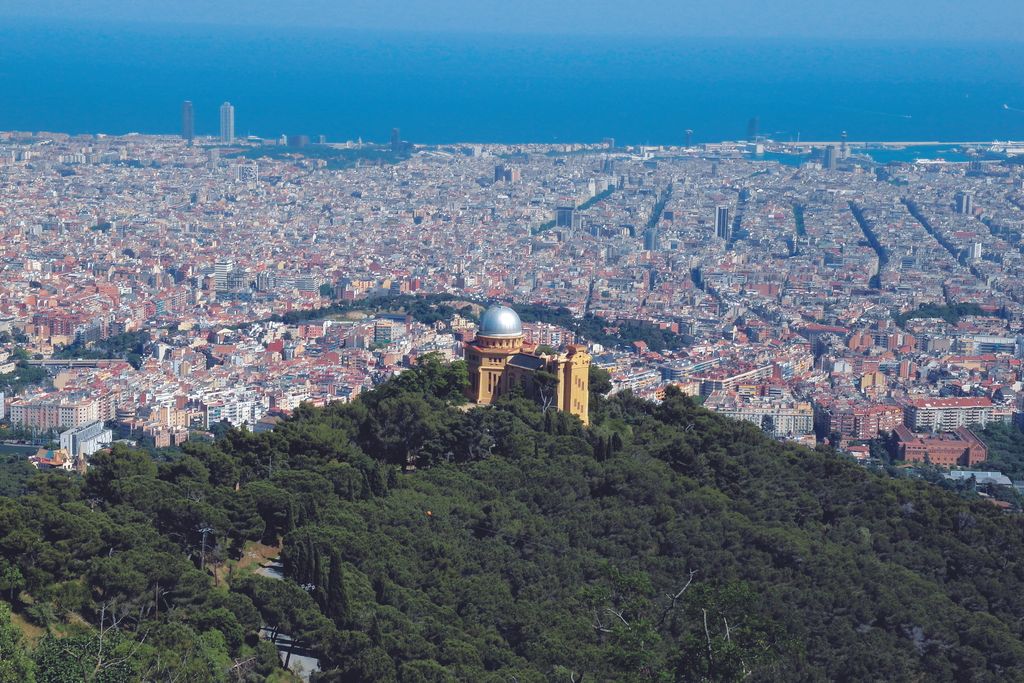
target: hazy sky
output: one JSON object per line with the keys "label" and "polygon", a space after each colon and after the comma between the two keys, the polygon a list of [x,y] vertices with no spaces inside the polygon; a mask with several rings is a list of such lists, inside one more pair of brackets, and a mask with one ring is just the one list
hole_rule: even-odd
{"label": "hazy sky", "polygon": [[78,21],[187,22],[228,25],[333,26],[361,29],[387,29],[403,31],[476,31],[492,33],[527,33],[688,36],[791,37],[968,40],[1024,40],[1024,0],[525,0],[25,0],[0,0],[0,19],[16,17]]}

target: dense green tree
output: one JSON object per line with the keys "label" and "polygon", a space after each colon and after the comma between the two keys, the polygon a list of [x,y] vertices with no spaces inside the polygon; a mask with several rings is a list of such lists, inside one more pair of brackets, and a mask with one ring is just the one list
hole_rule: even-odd
{"label": "dense green tree", "polygon": [[15,604],[17,594],[25,585],[25,580],[20,570],[17,566],[9,564],[4,560],[0,560],[0,591],[6,592],[9,602]]}
{"label": "dense green tree", "polygon": [[608,371],[592,364],[589,369],[589,374],[588,379],[590,392],[593,394],[605,395],[612,389],[611,376]]}
{"label": "dense green tree", "polygon": [[[546,412],[554,406],[555,402],[559,379],[555,373],[542,369],[533,372],[533,385],[535,389],[537,398],[540,402],[542,410]],[[550,415],[545,415],[546,419],[550,418]]]}
{"label": "dense green tree", "polygon": [[27,387],[43,384],[49,378],[45,368],[28,365],[23,361],[28,360],[28,356],[23,349],[16,349],[18,364],[12,372],[0,374],[0,390],[8,395],[19,393]]}
{"label": "dense green tree", "polygon": [[107,500],[115,499],[117,485],[137,476],[147,480],[155,478],[157,466],[146,453],[126,448],[116,443],[110,451],[99,451],[90,459],[90,468],[86,478],[88,494]]}
{"label": "dense green tree", "polygon": [[99,633],[85,633],[59,638],[48,635],[41,640],[34,653],[37,670],[37,680],[41,683],[67,683],[71,681],[81,681],[85,683],[129,683],[140,679],[140,671],[135,667],[138,661],[133,656],[136,651],[136,644],[116,629],[109,629]]}
{"label": "dense green tree", "polygon": [[922,304],[919,308],[896,315],[894,319],[898,325],[903,326],[911,319],[936,318],[944,320],[950,324],[955,324],[962,316],[999,316],[1000,312],[992,313],[986,311],[976,304],[972,303],[959,303],[951,305]]}
{"label": "dense green tree", "polygon": [[350,618],[350,601],[345,581],[342,558],[339,551],[335,549],[330,555],[330,566],[327,578],[327,585],[324,609],[326,615],[340,628],[344,628]]}
{"label": "dense green tree", "polygon": [[32,683],[36,680],[35,673],[35,666],[24,644],[20,630],[12,623],[10,607],[0,601],[0,683]]}
{"label": "dense green tree", "polygon": [[1014,480],[1024,479],[1024,432],[1015,426],[1002,423],[990,423],[985,429],[978,432],[988,448],[988,461],[981,466],[1002,472]]}
{"label": "dense green tree", "polygon": [[[514,392],[488,407],[460,408],[464,369],[424,357],[419,365],[349,404],[300,408],[269,434],[229,429],[214,443],[194,443],[161,457],[119,446],[97,457],[87,477],[55,472],[34,474],[13,498],[0,498],[0,588],[25,620],[68,633],[66,638],[45,637],[31,653],[38,680],[259,680],[275,674],[278,647],[286,660],[307,651],[321,659],[320,681],[415,680],[543,681],[1016,680],[1024,678],[1023,519],[929,483],[871,473],[828,452],[775,442],[754,425],[723,420],[674,389],[657,406],[624,391],[609,399],[592,392],[591,427]],[[281,548],[284,579],[226,570],[257,541]],[[595,390],[607,380],[595,372]]]}

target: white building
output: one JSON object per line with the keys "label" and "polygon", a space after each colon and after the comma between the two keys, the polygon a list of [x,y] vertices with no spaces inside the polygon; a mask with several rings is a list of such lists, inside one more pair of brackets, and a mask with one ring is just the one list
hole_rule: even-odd
{"label": "white building", "polygon": [[983,397],[961,397],[946,398],[931,397],[910,400],[905,408],[905,425],[917,432],[925,431],[948,432],[964,426],[979,426],[983,428],[989,423],[995,421],[1007,421],[1010,416],[1001,412],[997,415],[991,400]]}
{"label": "white building", "polygon": [[226,291],[228,288],[228,280],[230,275],[234,269],[234,262],[229,259],[222,259],[215,262],[214,272],[215,286],[217,291]]}
{"label": "white building", "polygon": [[73,458],[87,457],[99,450],[109,446],[112,441],[112,431],[107,429],[102,421],[96,421],[85,425],[68,429],[60,434],[60,448],[68,452]]}
{"label": "white building", "polygon": [[796,438],[813,433],[813,410],[809,402],[794,401],[791,397],[772,398],[766,397],[742,396],[732,392],[714,392],[705,400],[704,407],[730,418],[746,421],[757,425],[776,438]]}
{"label": "white building", "polygon": [[269,400],[267,396],[250,391],[242,392],[227,392],[212,396],[208,400],[204,400],[203,416],[205,429],[209,429],[214,425],[224,420],[236,427],[247,426],[252,429],[259,420],[269,411]]}

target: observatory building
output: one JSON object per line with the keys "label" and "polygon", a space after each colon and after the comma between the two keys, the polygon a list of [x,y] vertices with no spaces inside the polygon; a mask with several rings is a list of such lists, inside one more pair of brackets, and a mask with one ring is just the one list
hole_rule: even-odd
{"label": "observatory building", "polygon": [[465,343],[465,356],[468,367],[470,383],[467,393],[469,399],[478,404],[491,404],[499,397],[518,388],[528,397],[546,406],[569,412],[579,417],[584,424],[589,424],[589,370],[591,358],[583,345],[569,344],[564,352],[553,354],[532,353],[525,350],[522,324],[517,313],[506,306],[492,306],[482,316],[479,329],[474,340]]}

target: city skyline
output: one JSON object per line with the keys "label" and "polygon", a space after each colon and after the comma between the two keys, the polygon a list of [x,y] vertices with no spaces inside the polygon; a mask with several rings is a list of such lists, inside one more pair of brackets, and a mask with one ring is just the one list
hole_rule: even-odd
{"label": "city skyline", "polygon": [[490,681],[1024,681],[1024,4],[1017,0],[719,0],[715,2],[495,0],[178,0],[0,0],[0,589],[0,679],[15,681]]}
{"label": "city skyline", "polygon": [[[310,161],[275,157],[276,140],[241,144],[264,153],[253,160],[208,154],[170,137],[79,138],[0,134],[6,171],[31,176],[38,165],[75,169],[75,176],[108,188],[123,160],[152,170],[139,172],[171,187],[196,186],[184,178],[205,179],[181,204],[189,217],[175,229],[160,223],[157,242],[175,245],[150,256],[137,245],[116,259],[117,268],[131,268],[135,258],[157,259],[155,319],[170,320],[185,313],[191,300],[204,313],[188,324],[236,325],[294,306],[313,307],[331,296],[360,297],[373,287],[401,293],[456,294],[482,302],[492,297],[627,317],[642,309],[652,325],[711,343],[723,330],[706,322],[740,303],[774,328],[777,302],[809,295],[798,279],[814,273],[845,293],[842,305],[830,304],[812,315],[833,333],[849,335],[850,348],[888,343],[921,354],[913,322],[897,333],[864,308],[861,298],[897,316],[913,311],[914,304],[975,303],[1012,313],[1021,307],[1012,242],[1018,180],[1002,195],[987,184],[1001,166],[977,151],[973,161],[953,164],[904,163],[891,166],[870,161],[857,146],[815,148],[791,166],[757,158],[746,141],[697,149],[612,147],[613,141],[590,146],[478,145],[444,161],[403,145],[395,166],[320,168],[311,178],[318,188],[299,220],[305,233],[273,238],[280,209],[263,195]],[[141,194],[121,209],[117,201],[102,213],[110,220],[84,230],[104,253],[108,236],[123,243],[149,224],[130,217],[161,214],[160,203]],[[52,340],[103,335],[135,324],[97,311],[77,317],[55,316],[46,306],[31,320]],[[41,206],[33,215],[55,215],[10,236],[35,250],[57,238],[72,239],[83,226]],[[476,247],[441,233],[452,210],[479,222]],[[1006,352],[1008,341],[983,325],[963,342],[965,352]],[[227,228],[209,211],[230,195],[236,213],[244,196],[252,207]],[[430,237],[415,250],[394,241],[394,225]],[[746,340],[735,348],[738,369],[752,339],[768,333],[744,320]],[[867,397],[889,382],[872,370],[859,390]],[[670,363],[658,369],[648,390],[658,391],[658,378],[687,376]],[[345,192],[353,181],[388,200],[363,205],[362,191]],[[464,209],[444,199],[438,213],[430,209],[435,197],[466,196]],[[815,309],[788,304],[782,306],[793,322]],[[339,159],[361,151],[354,143],[335,145]],[[412,179],[417,177],[415,200],[400,198]],[[371,275],[386,262],[397,279]],[[903,382],[911,366],[891,366]],[[599,260],[601,268],[576,254],[579,249]],[[701,391],[715,392],[715,380],[708,376]],[[43,282],[58,282],[65,276],[54,270]],[[908,300],[904,280],[920,292]],[[495,204],[494,213],[469,208]],[[400,145],[400,132],[392,131],[391,144]],[[375,329],[373,339],[394,340]],[[623,376],[624,386],[644,387]],[[376,233],[363,235],[368,219]]]}

